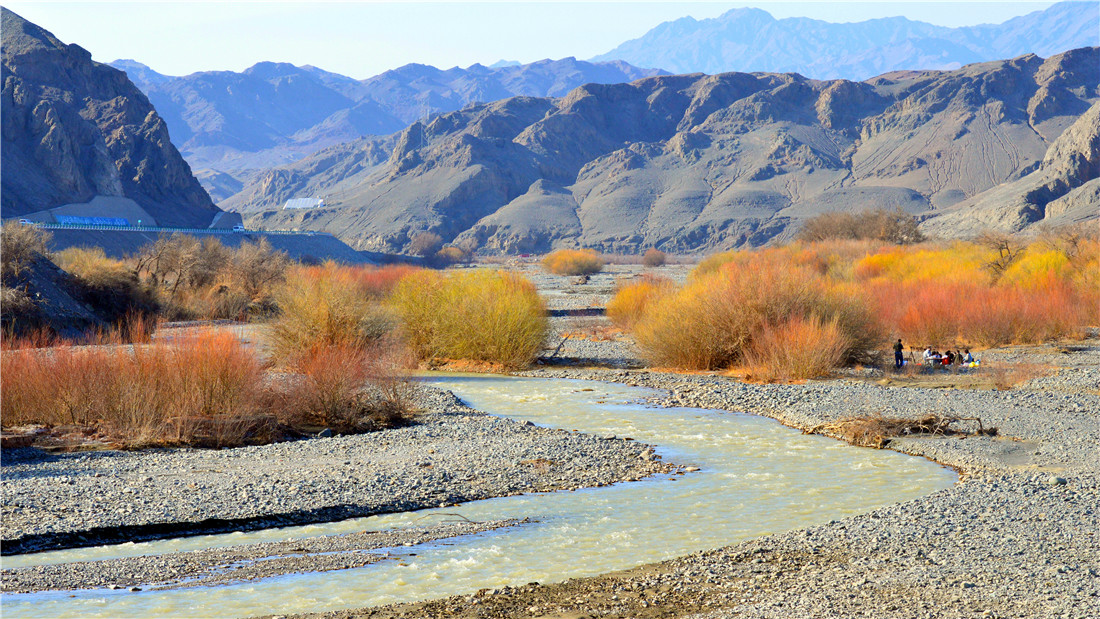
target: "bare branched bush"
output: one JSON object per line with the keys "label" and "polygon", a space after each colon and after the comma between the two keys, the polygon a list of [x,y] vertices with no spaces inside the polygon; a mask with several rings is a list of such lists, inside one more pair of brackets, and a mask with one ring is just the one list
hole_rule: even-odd
{"label": "bare branched bush", "polygon": [[431,262],[440,267],[444,267],[466,261],[468,257],[463,250],[456,246],[448,246],[441,249],[432,256]]}
{"label": "bare branched bush", "polygon": [[6,222],[0,229],[0,281],[10,282],[12,278],[20,277],[37,256],[47,256],[49,252],[47,245],[50,239],[49,233],[35,226],[22,224],[14,222]]}
{"label": "bare branched bush", "polygon": [[660,267],[666,264],[667,258],[666,253],[654,248],[647,249],[642,258],[642,263],[645,267],[652,268]]}
{"label": "bare branched bush", "polygon": [[1026,250],[1026,244],[1007,234],[998,232],[986,231],[976,239],[979,244],[984,246],[992,252],[992,256],[985,265],[986,268],[992,276],[994,282],[998,281],[1003,275]]}
{"label": "bare branched bush", "polygon": [[436,233],[426,232],[420,232],[411,237],[409,245],[409,252],[414,255],[426,257],[435,255],[441,249],[443,241],[442,237]]}
{"label": "bare branched bush", "polygon": [[857,240],[876,240],[899,244],[917,243],[924,240],[924,235],[920,232],[917,220],[900,209],[893,211],[877,209],[860,213],[825,213],[809,219],[804,224],[797,237],[801,240],[811,242],[846,239]]}
{"label": "bare branched bush", "polygon": [[273,249],[265,238],[255,243],[244,241],[236,248],[228,248],[215,238],[205,238],[201,242],[190,236],[176,234],[160,237],[156,242],[147,246],[130,261],[134,272],[145,279],[148,289],[158,296],[166,314],[174,318],[240,319],[258,315],[263,316],[274,312],[273,291],[282,281],[290,262],[285,253]]}

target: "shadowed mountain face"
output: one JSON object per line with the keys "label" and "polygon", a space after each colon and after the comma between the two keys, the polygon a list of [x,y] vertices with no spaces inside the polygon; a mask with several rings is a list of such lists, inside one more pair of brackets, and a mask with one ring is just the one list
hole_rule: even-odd
{"label": "shadowed mountain face", "polygon": [[89,202],[94,196],[128,197],[154,216],[162,226],[207,226],[218,211],[170,140],[166,126],[145,97],[121,71],[92,61],[89,53],[76,45],[65,45],[49,33],[6,9],[0,9],[2,36],[2,204],[3,217],[9,218],[66,204]]}
{"label": "shadowed mountain face", "polygon": [[414,63],[361,81],[309,66],[300,67],[283,63],[260,63],[240,73],[224,71],[197,73],[182,77],[163,76],[132,60],[115,61],[112,65],[127,72],[144,91],[164,117],[185,156],[195,169],[210,168],[224,172],[279,165],[295,161],[324,147],[370,135],[389,135],[428,115],[457,110],[472,102],[492,101],[515,96],[558,96],[586,82],[621,83],[663,72],[636,68],[621,62],[592,63],[567,59],[493,68],[480,65],[444,70]]}
{"label": "shadowed mountain face", "polygon": [[885,72],[906,69],[954,69],[970,63],[1014,57],[1030,53],[1046,57],[1066,50],[1100,44],[1100,5],[1092,1],[1061,2],[1045,10],[1014,18],[1001,24],[951,28],[895,17],[852,23],[833,23],[805,18],[775,19],[764,10],[748,8],[732,10],[716,18],[699,20],[688,17],[661,24],[638,39],[629,41],[592,60],[618,59],[639,66],[656,66],[676,73],[744,71],[793,72],[820,79],[865,79]]}
{"label": "shadowed mountain face", "polygon": [[[253,223],[329,230],[363,249],[400,250],[420,230],[436,232],[446,240],[475,236],[488,251],[517,252],[578,245],[628,252],[651,246],[674,251],[694,251],[762,243],[791,233],[802,219],[824,212],[882,207],[933,216],[1003,183],[1014,181],[1037,170],[1055,141],[1100,98],[1100,48],[1086,48],[1043,59],[1033,55],[946,71],[895,72],[865,82],[817,81],[790,74],[733,74],[650,77],[627,84],[582,86],[559,98],[517,97],[441,115],[426,124],[418,122],[388,139],[365,139],[324,150],[298,163],[262,173],[222,206],[251,213]],[[275,211],[287,198],[323,196],[327,208],[301,212]]]}

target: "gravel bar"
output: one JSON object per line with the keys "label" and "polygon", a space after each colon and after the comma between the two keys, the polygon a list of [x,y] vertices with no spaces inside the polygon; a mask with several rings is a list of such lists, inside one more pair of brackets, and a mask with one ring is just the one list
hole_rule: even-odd
{"label": "gravel bar", "polygon": [[334,521],[383,513],[400,512],[517,494],[601,486],[670,470],[648,445],[619,439],[611,440],[492,416],[464,406],[452,393],[421,385],[417,390],[417,407],[422,411],[411,426],[367,434],[321,438],[222,450],[194,449],[162,449],[130,452],[104,451],[52,454],[29,448],[2,450],[2,553],[8,555],[46,550]]}
{"label": "gravel bar", "polygon": [[357,568],[390,559],[389,548],[416,546],[438,540],[476,534],[505,527],[516,526],[527,521],[513,520],[449,523],[431,526],[292,539],[284,541],[242,545],[147,556],[57,564],[4,570],[0,574],[3,593],[20,593],[55,590],[64,591],[83,589],[129,589],[134,591],[149,588],[157,590],[230,584],[296,573],[306,573]]}
{"label": "gravel bar", "polygon": [[902,387],[846,378],[798,385],[747,385],[722,376],[670,374],[629,370],[545,368],[529,375],[602,380],[665,390],[653,403],[756,413],[805,430],[843,417],[873,414],[915,418],[933,412],[962,417],[980,417],[985,425],[999,428],[999,436],[894,439],[888,448],[937,460],[960,471],[960,483],[928,496],[808,529],[781,533],[622,572],[553,584],[503,588],[419,603],[307,615],[329,619],[403,617],[694,617],[698,619],[820,617],[1017,617],[1087,619],[1100,617],[1100,346],[1094,338],[1070,347],[990,351],[983,355],[1002,363],[1040,363],[1058,366],[1057,372],[1003,391]]}

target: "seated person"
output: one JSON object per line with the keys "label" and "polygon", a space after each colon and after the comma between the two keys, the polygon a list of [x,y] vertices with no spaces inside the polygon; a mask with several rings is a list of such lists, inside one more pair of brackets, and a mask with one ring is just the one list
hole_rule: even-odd
{"label": "seated person", "polygon": [[954,364],[955,360],[955,355],[949,348],[945,353],[943,359],[943,365],[950,365]]}
{"label": "seated person", "polygon": [[975,359],[968,349],[964,349],[964,354],[962,358],[962,363],[969,364],[976,363]]}

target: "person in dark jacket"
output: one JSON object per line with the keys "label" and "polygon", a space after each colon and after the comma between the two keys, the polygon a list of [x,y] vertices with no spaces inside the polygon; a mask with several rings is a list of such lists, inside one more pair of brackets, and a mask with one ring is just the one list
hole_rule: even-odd
{"label": "person in dark jacket", "polygon": [[904,364],[903,353],[904,347],[901,339],[898,339],[894,346],[893,345],[895,364],[895,368],[898,369],[902,368]]}

